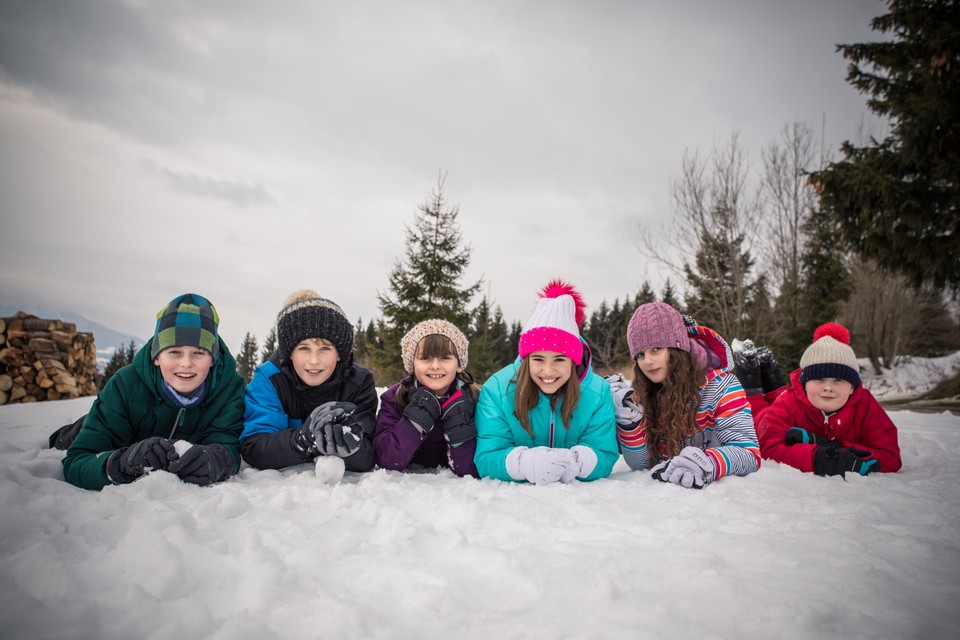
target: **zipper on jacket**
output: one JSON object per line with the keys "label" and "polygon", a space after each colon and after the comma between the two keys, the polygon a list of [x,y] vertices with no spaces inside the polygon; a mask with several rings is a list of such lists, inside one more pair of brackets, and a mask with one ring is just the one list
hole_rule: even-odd
{"label": "zipper on jacket", "polygon": [[175,433],[177,429],[180,425],[182,421],[182,418],[185,412],[185,409],[181,407],[178,412],[169,435],[168,439],[172,440]]}

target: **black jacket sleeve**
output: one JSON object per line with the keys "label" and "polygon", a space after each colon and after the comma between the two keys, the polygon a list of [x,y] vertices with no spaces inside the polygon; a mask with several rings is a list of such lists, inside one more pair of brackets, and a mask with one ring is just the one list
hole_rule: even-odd
{"label": "black jacket sleeve", "polygon": [[372,374],[364,368],[358,365],[354,365],[350,383],[346,386],[343,401],[351,402],[358,407],[349,423],[361,425],[363,432],[363,438],[360,449],[354,454],[344,459],[346,469],[352,471],[368,471],[374,468],[376,460],[375,452],[372,441],[375,430],[376,412],[378,405],[378,399]]}
{"label": "black jacket sleeve", "polygon": [[248,464],[259,469],[280,469],[299,464],[313,462],[317,454],[305,455],[296,448],[294,441],[297,429],[285,429],[278,432],[253,434],[240,442],[240,451],[243,458]]}

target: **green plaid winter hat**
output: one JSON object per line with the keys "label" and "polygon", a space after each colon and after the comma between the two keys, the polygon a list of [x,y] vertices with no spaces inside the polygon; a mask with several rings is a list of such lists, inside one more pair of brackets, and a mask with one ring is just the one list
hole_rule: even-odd
{"label": "green plaid winter hat", "polygon": [[217,351],[219,315],[211,302],[198,294],[186,293],[175,298],[158,312],[156,326],[151,346],[151,358],[155,359],[162,350],[175,346],[193,346],[208,350],[216,360]]}

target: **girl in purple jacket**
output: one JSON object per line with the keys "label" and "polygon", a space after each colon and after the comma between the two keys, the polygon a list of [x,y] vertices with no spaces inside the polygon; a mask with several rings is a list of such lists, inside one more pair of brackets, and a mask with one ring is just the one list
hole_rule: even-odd
{"label": "girl in purple jacket", "polygon": [[445,320],[431,319],[418,323],[400,340],[405,373],[403,379],[382,393],[373,441],[377,462],[383,469],[402,470],[413,464],[429,467],[448,467],[458,476],[479,476],[473,460],[476,447],[476,429],[474,425],[474,409],[479,389],[466,369],[468,358],[468,341],[461,331]]}

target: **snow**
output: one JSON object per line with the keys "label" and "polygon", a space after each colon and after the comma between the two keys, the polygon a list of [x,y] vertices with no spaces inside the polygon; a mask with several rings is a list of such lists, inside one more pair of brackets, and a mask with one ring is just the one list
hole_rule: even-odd
{"label": "snow", "polygon": [[960,351],[945,356],[933,358],[916,358],[908,356],[902,356],[892,369],[886,370],[880,376],[875,373],[869,359],[859,359],[861,375],[865,387],[871,390],[872,394],[879,399],[888,400],[896,400],[915,397],[931,390],[942,380],[953,376],[960,372]]}
{"label": "snow", "polygon": [[946,413],[890,412],[899,431],[904,464],[900,473],[824,479],[767,461],[756,475],[723,479],[699,491],[662,484],[619,463],[610,478],[591,483],[539,486],[456,478],[450,471],[347,473],[339,484],[324,484],[311,464],[279,472],[248,469],[223,484],[200,488],[158,471],[130,485],[85,492],[62,481],[61,452],[44,448],[50,431],[87,411],[92,398],[0,407],[0,624],[3,638],[442,638],[846,638],[955,638],[960,620],[960,417]]}

